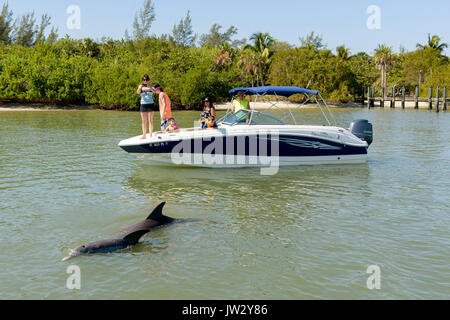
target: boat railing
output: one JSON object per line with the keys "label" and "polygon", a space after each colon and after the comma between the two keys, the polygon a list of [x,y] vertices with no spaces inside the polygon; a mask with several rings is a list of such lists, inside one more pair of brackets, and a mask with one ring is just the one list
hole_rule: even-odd
{"label": "boat railing", "polygon": [[[307,92],[303,92],[304,97],[304,101],[294,108],[292,108],[288,105],[292,104],[287,100],[288,96],[282,95],[284,96],[277,95],[276,92],[271,92],[270,95],[276,97],[275,101],[268,99],[266,93],[253,93],[254,97],[255,96],[253,105],[252,110],[255,110],[255,106],[259,99],[261,100],[270,106],[262,111],[268,111],[272,109],[278,109],[282,114],[280,120],[284,122],[289,118],[292,118],[293,123],[297,126],[297,122],[294,115],[295,112],[304,106],[309,103],[315,103],[319,108],[324,118],[330,127],[332,125],[337,126],[336,120],[328,105],[320,93],[321,92],[315,91],[313,92],[310,90],[313,93]],[[218,122],[222,122],[230,116],[232,115],[232,106],[228,108],[227,112],[224,116],[220,118]],[[281,102],[286,102],[287,108],[281,108],[280,106]],[[249,122],[250,124],[254,113],[251,113]]]}
{"label": "boat railing", "polygon": [[[331,127],[332,123],[336,126],[337,125],[336,120],[334,116],[326,102],[323,98],[319,92],[318,94],[319,100],[316,95],[304,93],[306,99],[300,104],[291,110],[287,102],[288,111],[284,110],[278,106],[279,102],[283,100],[279,96],[275,95],[278,100],[275,102],[271,101],[264,95],[259,95],[264,101],[270,104],[270,106],[267,110],[274,108],[278,109],[284,114],[281,119],[282,121],[286,121],[290,116],[296,126],[297,122],[294,116],[295,112],[307,104],[311,102],[315,102],[321,111],[322,115]],[[257,102],[258,96],[255,99],[255,103]]]}

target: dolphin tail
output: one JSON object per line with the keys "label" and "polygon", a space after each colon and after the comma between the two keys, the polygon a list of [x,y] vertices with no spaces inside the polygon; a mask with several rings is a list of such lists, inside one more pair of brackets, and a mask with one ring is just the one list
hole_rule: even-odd
{"label": "dolphin tail", "polygon": [[144,230],[139,230],[126,235],[127,236],[123,237],[124,241],[129,245],[133,245],[137,244],[142,236],[150,231],[150,229],[142,229]]}
{"label": "dolphin tail", "polygon": [[159,220],[157,219],[163,217],[162,210],[166,202],[162,202],[153,210],[147,218],[146,220],[152,219],[153,220]]}

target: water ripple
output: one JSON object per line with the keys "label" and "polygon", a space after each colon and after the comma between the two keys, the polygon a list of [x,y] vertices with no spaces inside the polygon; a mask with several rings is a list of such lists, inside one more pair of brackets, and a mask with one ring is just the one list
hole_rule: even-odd
{"label": "water ripple", "polygon": [[[140,134],[138,113],[87,112],[2,113],[0,117],[0,235],[2,299],[304,299],[375,299],[448,298],[449,283],[443,280],[449,272],[448,246],[450,153],[447,130],[450,120],[448,113],[413,112],[352,109],[337,111],[339,125],[346,126],[351,119],[368,118],[375,126],[375,140],[370,149],[369,162],[363,165],[280,168],[280,173],[272,177],[260,176],[257,169],[224,170],[157,167],[144,165],[118,148],[117,144],[122,138]],[[107,237],[144,218],[161,201],[166,201],[165,214],[178,218],[194,218],[194,221],[157,228],[145,236],[135,247],[105,255],[83,256],[73,260],[83,270],[82,290],[75,292],[65,289],[67,264],[59,262],[69,249],[83,243]],[[366,267],[378,264],[382,272],[382,289],[376,292],[366,289]],[[197,113],[175,113],[182,126],[191,124]],[[305,120],[318,121],[319,113],[306,111]]]}

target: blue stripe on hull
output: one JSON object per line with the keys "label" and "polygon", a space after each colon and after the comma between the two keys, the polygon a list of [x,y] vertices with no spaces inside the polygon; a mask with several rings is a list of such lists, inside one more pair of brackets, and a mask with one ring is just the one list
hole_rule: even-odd
{"label": "blue stripe on hull", "polygon": [[[131,153],[151,153],[155,154],[166,153],[171,153],[177,146],[178,150],[177,153],[194,153],[192,154],[205,153],[214,155],[217,154],[253,156],[274,156],[287,157],[310,156],[321,156],[367,154],[367,147],[355,147],[329,141],[323,139],[307,137],[298,137],[286,135],[281,135],[276,137],[266,136],[219,137],[208,139],[199,138],[190,140],[159,142],[135,146],[121,146],[125,151]],[[277,149],[275,141],[270,142],[271,138],[279,140]]]}

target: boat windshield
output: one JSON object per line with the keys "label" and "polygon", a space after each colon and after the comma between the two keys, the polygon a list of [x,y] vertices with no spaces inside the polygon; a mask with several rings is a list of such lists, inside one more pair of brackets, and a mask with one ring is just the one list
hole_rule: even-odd
{"label": "boat windshield", "polygon": [[230,125],[240,124],[261,125],[284,125],[285,123],[277,118],[266,113],[253,110],[239,110],[239,111],[227,118],[222,123]]}
{"label": "boat windshield", "polygon": [[239,111],[233,114],[222,122],[223,123],[230,125],[237,124],[246,124],[250,112],[248,111],[250,110],[239,110]]}

